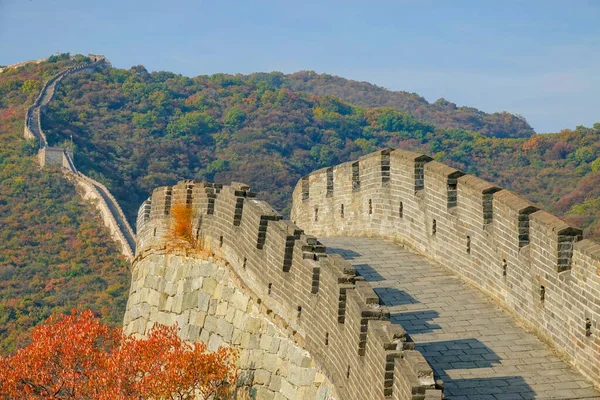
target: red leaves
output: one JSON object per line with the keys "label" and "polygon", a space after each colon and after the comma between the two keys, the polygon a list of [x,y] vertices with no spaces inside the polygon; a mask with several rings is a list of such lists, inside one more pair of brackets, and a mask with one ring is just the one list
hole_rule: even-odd
{"label": "red leaves", "polygon": [[107,372],[99,369],[104,360],[103,352],[108,348],[113,348],[119,343],[120,333],[116,330],[111,330],[98,322],[90,311],[82,313],[73,313],[69,316],[58,317],[54,315],[47,320],[47,325],[38,326],[32,333],[32,344],[18,351],[13,356],[2,359],[0,367],[0,379],[2,383],[2,393],[10,395],[25,394],[42,398],[55,398],[74,397],[94,392],[94,376],[98,374],[103,375]]}
{"label": "red leaves", "polygon": [[12,120],[21,117],[21,114],[17,112],[18,111],[14,108],[9,108],[11,107],[4,109],[0,110],[0,120],[5,121]]}
{"label": "red leaves", "polygon": [[151,398],[156,399],[191,399],[198,393],[205,397],[212,395],[220,396],[227,393],[236,377],[234,364],[237,354],[231,349],[220,348],[216,353],[208,353],[203,343],[187,344],[178,337],[176,327],[155,326],[146,339],[123,336],[120,329],[111,329],[99,323],[90,310],[83,312],[74,311],[68,316],[52,316],[45,325],[36,327],[32,335],[32,343],[12,356],[0,359],[0,398],[7,399],[27,398],[54,399],[64,398],[125,399]]}

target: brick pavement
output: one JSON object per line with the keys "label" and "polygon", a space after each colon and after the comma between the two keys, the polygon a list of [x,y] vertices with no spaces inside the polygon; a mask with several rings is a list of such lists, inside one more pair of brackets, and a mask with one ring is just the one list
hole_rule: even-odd
{"label": "brick pavement", "polygon": [[327,246],[330,253],[337,253],[349,260],[372,286],[380,298],[381,302],[390,308],[392,322],[400,323],[410,335],[439,378],[443,379],[446,398],[452,400],[592,399],[600,399],[600,393],[570,366],[555,355],[549,347],[519,325],[508,315],[483,294],[464,283],[447,270],[432,263],[423,256],[413,253],[385,240],[362,238],[321,238],[321,242]]}

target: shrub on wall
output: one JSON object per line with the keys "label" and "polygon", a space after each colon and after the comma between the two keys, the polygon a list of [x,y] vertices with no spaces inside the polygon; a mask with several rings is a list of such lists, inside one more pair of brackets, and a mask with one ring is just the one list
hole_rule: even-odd
{"label": "shrub on wall", "polygon": [[171,217],[167,239],[171,244],[189,246],[193,248],[198,248],[200,244],[198,238],[195,236],[193,227],[194,215],[191,208],[186,204],[175,204],[171,209]]}

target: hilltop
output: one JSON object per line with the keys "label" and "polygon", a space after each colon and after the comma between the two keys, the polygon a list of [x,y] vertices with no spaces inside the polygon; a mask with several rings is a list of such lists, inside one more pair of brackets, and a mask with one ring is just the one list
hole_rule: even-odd
{"label": "hilltop", "polygon": [[431,103],[417,94],[404,91],[392,91],[368,82],[361,82],[327,74],[318,74],[313,71],[301,71],[293,74],[286,75],[276,72],[268,74],[251,74],[251,78],[257,80],[265,80],[276,87],[288,88],[293,91],[300,91],[321,96],[326,95],[338,97],[352,104],[368,108],[383,107],[390,107],[405,112],[418,119],[434,125],[439,128],[450,129],[463,129],[480,133],[487,137],[510,138],[527,138],[536,133],[523,117],[505,112],[496,112],[489,114],[472,107],[459,106],[443,98]]}

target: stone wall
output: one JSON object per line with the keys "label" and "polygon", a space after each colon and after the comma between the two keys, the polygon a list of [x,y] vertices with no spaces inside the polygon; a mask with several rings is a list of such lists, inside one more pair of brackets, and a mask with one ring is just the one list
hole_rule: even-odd
{"label": "stone wall", "polygon": [[45,83],[33,105],[28,108],[25,118],[24,135],[26,139],[39,139],[40,147],[38,154],[38,160],[41,167],[52,166],[62,167],[67,177],[75,181],[84,198],[93,201],[100,214],[105,225],[110,231],[113,239],[120,244],[122,252],[128,259],[132,260],[134,254],[133,249],[135,245],[134,234],[121,208],[116,200],[105,186],[77,171],[73,159],[73,149],[58,147],[50,147],[41,125],[41,113],[54,96],[57,85],[65,78],[73,74],[85,71],[91,71],[102,64],[111,65],[104,56],[90,54],[92,62],[72,67],[60,72]]}
{"label": "stone wall", "polygon": [[188,256],[171,252],[158,251],[148,253],[133,269],[132,284],[124,324],[124,333],[145,335],[155,322],[170,326],[176,323],[181,329],[180,336],[185,340],[196,341],[200,340],[207,344],[209,351],[214,351],[221,345],[235,346],[239,350],[240,386],[236,398],[245,398],[244,394],[253,399],[317,399],[321,400],[333,398],[333,387],[327,378],[318,368],[308,352],[293,341],[293,336],[286,328],[270,317],[268,311],[256,295],[243,285],[233,271],[223,262],[212,257],[202,260],[200,256]]}
{"label": "stone wall", "polygon": [[104,58],[98,58],[98,61],[88,63],[68,68],[62,71],[48,80],[43,86],[38,96],[32,105],[27,109],[25,119],[24,135],[26,139],[31,139],[36,138],[40,140],[40,148],[48,146],[47,140],[41,126],[41,113],[54,95],[56,86],[66,77],[73,74],[85,71],[90,71],[103,64],[109,62]]}
{"label": "stone wall", "polygon": [[[134,254],[133,247],[129,244],[130,242],[126,236],[127,229],[132,229],[123,225],[124,215],[121,210],[121,216],[117,221],[118,214],[111,211],[111,208],[108,203],[106,197],[101,194],[102,188],[97,187],[97,182],[80,173],[74,171],[70,168],[64,168],[63,170],[68,178],[74,181],[83,199],[92,201],[97,209],[104,224],[110,231],[112,239],[120,245],[122,254],[130,260],[132,260]],[[72,166],[69,156],[64,159]],[[130,233],[132,237],[134,233]]]}
{"label": "stone wall", "polygon": [[[248,351],[232,337],[237,328],[243,336],[244,331],[230,319],[236,317],[235,306],[222,299],[223,288],[211,292],[214,280],[221,286],[231,288],[226,294],[247,293],[250,315],[278,322],[280,330],[269,337],[286,337],[306,353],[311,362],[327,378],[297,382],[296,392],[278,391],[275,398],[312,398],[299,396],[301,390],[321,390],[320,381],[331,383],[335,397],[341,399],[441,399],[441,391],[436,390],[432,370],[399,324],[390,324],[388,308],[380,305],[376,294],[347,261],[336,255],[326,255],[324,247],[314,237],[306,235],[295,225],[282,219],[269,205],[256,199],[247,186],[240,184],[225,187],[184,180],[175,186],[155,189],[151,198],[142,204],[138,213],[136,257],[132,265],[133,279],[125,325],[128,332],[143,332],[154,322],[179,322],[187,336],[220,343],[233,330],[229,344]],[[201,272],[202,268],[215,268],[208,258],[196,255],[179,259],[165,246],[173,204],[187,204],[195,214],[194,229],[202,243],[202,248],[215,259],[224,261],[215,271]],[[250,364],[265,355],[261,354],[241,366],[251,370]],[[306,368],[307,362],[291,364],[296,368]],[[263,379],[256,380],[255,371],[253,386],[260,385]],[[216,308],[210,319],[211,303]],[[178,290],[168,284],[177,282]],[[293,383],[288,370],[288,383]]]}
{"label": "stone wall", "polygon": [[39,64],[47,60],[47,58],[42,58],[44,59],[33,60],[17,63],[5,66],[0,68],[0,73],[10,69],[18,68],[25,65],[30,64]]}
{"label": "stone wall", "polygon": [[45,147],[40,149],[38,153],[38,162],[42,168],[48,165],[59,166],[59,167],[63,165],[63,161],[65,149],[61,147]]}
{"label": "stone wall", "polygon": [[600,244],[582,238],[581,231],[569,226],[555,216],[539,209],[522,197],[475,177],[434,161],[430,157],[406,151],[388,149],[368,155],[356,161],[317,171],[305,177],[296,185],[293,196],[292,220],[308,232],[317,236],[372,236],[389,238],[431,258],[495,299],[519,320],[551,344],[596,384],[600,384],[600,335],[597,328],[600,317]]}

